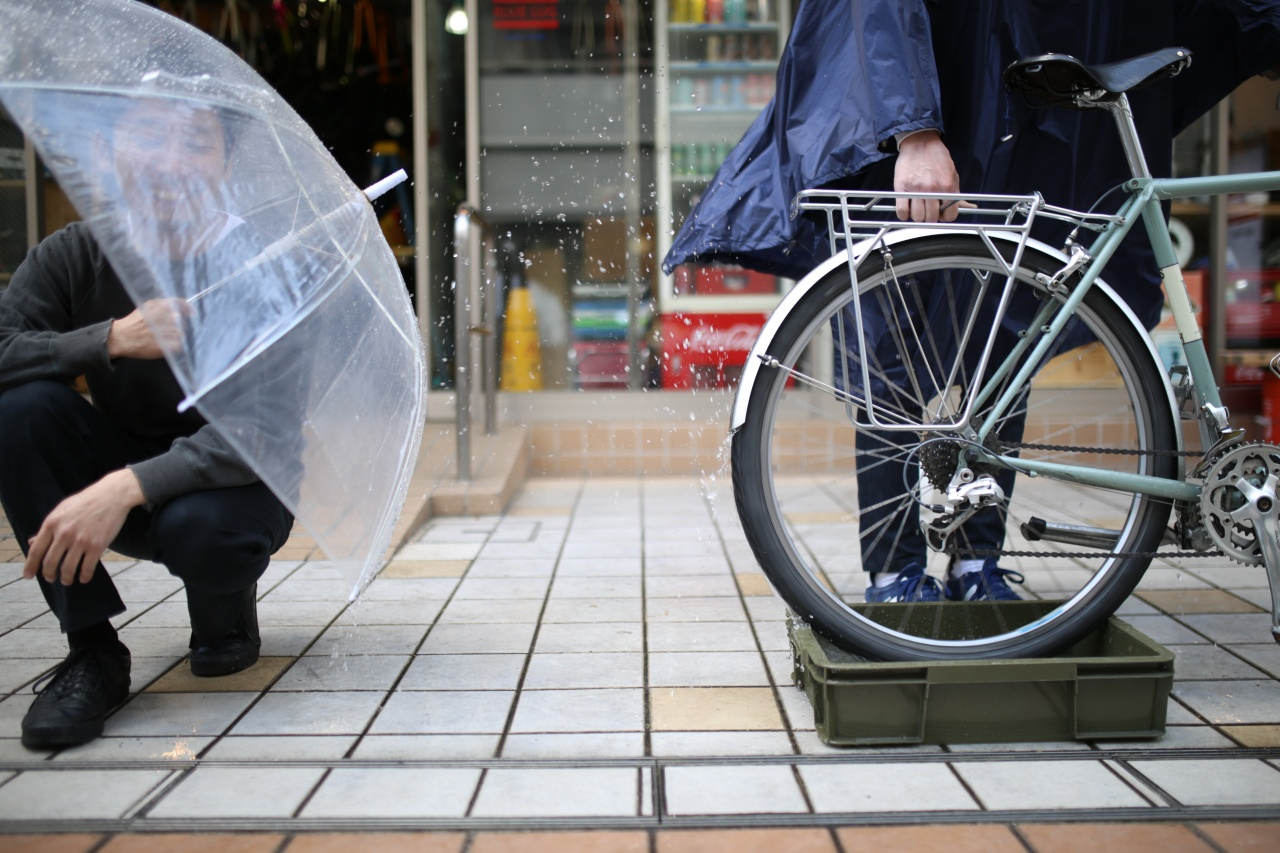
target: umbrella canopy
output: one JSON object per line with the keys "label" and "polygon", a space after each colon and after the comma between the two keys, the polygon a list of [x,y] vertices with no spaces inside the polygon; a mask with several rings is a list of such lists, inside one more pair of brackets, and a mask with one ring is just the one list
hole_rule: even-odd
{"label": "umbrella canopy", "polygon": [[381,564],[414,467],[423,421],[425,366],[417,324],[393,253],[383,238],[371,205],[304,122],[267,83],[220,43],[173,17],[131,0],[0,0],[0,100],[27,134],[87,224],[135,304],[163,299],[181,319],[182,344],[165,356],[187,399],[273,490],[351,581],[353,595]]}

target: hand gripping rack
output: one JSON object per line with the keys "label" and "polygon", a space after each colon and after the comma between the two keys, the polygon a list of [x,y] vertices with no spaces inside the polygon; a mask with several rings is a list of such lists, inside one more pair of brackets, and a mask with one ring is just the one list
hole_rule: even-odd
{"label": "hand gripping rack", "polygon": [[[892,246],[904,239],[953,232],[979,236],[1005,281],[993,318],[993,327],[1003,320],[1013,291],[1014,272],[1019,266],[1037,216],[1065,221],[1075,226],[1066,244],[1072,259],[1052,279],[1060,283],[1085,264],[1090,255],[1073,240],[1081,228],[1099,232],[1118,220],[1117,216],[1077,211],[1046,204],[1040,194],[1020,195],[917,193],[809,189],[799,193],[792,203],[792,219],[805,212],[825,214],[832,255],[845,252],[852,290],[859,292],[858,268],[870,253],[880,251],[894,279],[893,291],[902,297],[892,265]],[[957,401],[952,393],[937,393],[932,407],[924,412],[924,424],[889,406],[875,404],[869,358],[860,357],[862,395],[849,380],[849,358],[841,357],[845,390],[833,389],[844,400],[854,424],[886,430],[952,432],[967,428],[983,383],[969,383]],[[953,222],[921,223],[896,219],[897,199],[936,199],[946,207],[958,206],[957,217]],[[958,356],[942,375],[931,379],[939,391],[955,388],[962,359]],[[852,299],[859,354],[868,352],[861,298]],[[973,311],[961,331],[956,352],[961,354],[969,344],[979,312]],[[996,336],[987,335],[974,375],[984,377]],[[838,353],[846,353],[843,318],[837,327]],[[974,304],[987,297],[991,277],[981,282]],[[854,408],[866,413],[866,421],[860,423]]]}

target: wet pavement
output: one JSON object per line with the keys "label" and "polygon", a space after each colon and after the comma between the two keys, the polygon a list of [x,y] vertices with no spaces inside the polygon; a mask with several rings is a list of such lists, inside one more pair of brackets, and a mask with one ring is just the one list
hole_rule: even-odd
{"label": "wet pavement", "polygon": [[1122,845],[1124,850],[1280,850],[1280,648],[1269,639],[1265,573],[1220,559],[1156,565],[1121,612],[1124,619],[1178,655],[1165,735],[1155,740],[833,748],[819,740],[808,699],[792,684],[784,605],[771,593],[744,540],[727,482],[677,478],[531,478],[501,515],[435,518],[415,532],[355,604],[347,604],[344,583],[305,537],[297,534],[275,558],[259,586],[264,658],[253,669],[221,679],[195,679],[186,665],[187,618],[181,586],[158,565],[121,559],[108,565],[131,609],[116,622],[133,654],[133,695],[107,722],[104,738],[54,754],[27,752],[17,738],[34,679],[63,656],[66,644],[34,584],[20,579],[20,554],[6,528],[0,536],[0,849],[12,850],[345,850],[364,839],[384,850],[852,850],[866,847],[1043,851]]}

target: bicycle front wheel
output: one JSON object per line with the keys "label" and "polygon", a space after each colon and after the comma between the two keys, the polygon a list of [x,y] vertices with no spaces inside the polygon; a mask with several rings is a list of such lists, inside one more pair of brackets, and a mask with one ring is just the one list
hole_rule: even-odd
{"label": "bicycle front wheel", "polygon": [[[1069,645],[1110,615],[1134,588],[1163,535],[1171,509],[1168,499],[1022,473],[993,460],[999,454],[1171,478],[1178,475],[1174,419],[1160,366],[1147,341],[1107,291],[1092,287],[1055,344],[1019,386],[1013,383],[1027,346],[1068,290],[1050,282],[1061,263],[1028,247],[1014,277],[1004,272],[1014,248],[989,244],[973,234],[918,238],[868,255],[859,266],[856,292],[847,266],[838,266],[801,299],[779,327],[749,398],[745,422],[732,439],[734,492],[745,533],[762,568],[794,614],[840,645],[878,660],[1038,656]],[[958,560],[986,561],[1026,578],[1019,594],[1040,603],[866,604],[867,572],[924,569],[940,580]],[[981,504],[947,504],[944,498],[972,482],[990,493]]]}

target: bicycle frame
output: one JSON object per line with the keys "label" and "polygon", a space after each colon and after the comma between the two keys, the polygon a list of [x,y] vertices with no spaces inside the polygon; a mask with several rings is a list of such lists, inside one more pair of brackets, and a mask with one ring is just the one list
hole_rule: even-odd
{"label": "bicycle frame", "polygon": [[[1031,337],[1024,338],[994,372],[977,399],[982,403],[1010,372],[1010,365],[1022,365],[979,429],[979,441],[990,436],[1030,375],[1051,346],[1126,235],[1141,217],[1164,281],[1164,286],[1184,349],[1199,411],[1216,420],[1219,433],[1226,430],[1225,414],[1209,360],[1191,305],[1159,202],[1169,199],[1205,195],[1280,189],[1280,171],[1222,176],[1168,179],[1134,178],[1124,185],[1130,194],[1112,222],[1105,227],[1087,251],[1091,258],[1082,275],[1052,317],[1040,317],[1033,326],[1046,330],[1033,344]],[[1200,494],[1198,484],[1103,469],[998,455],[993,458],[1014,470],[1100,487],[1121,489],[1177,500],[1193,500]]]}

